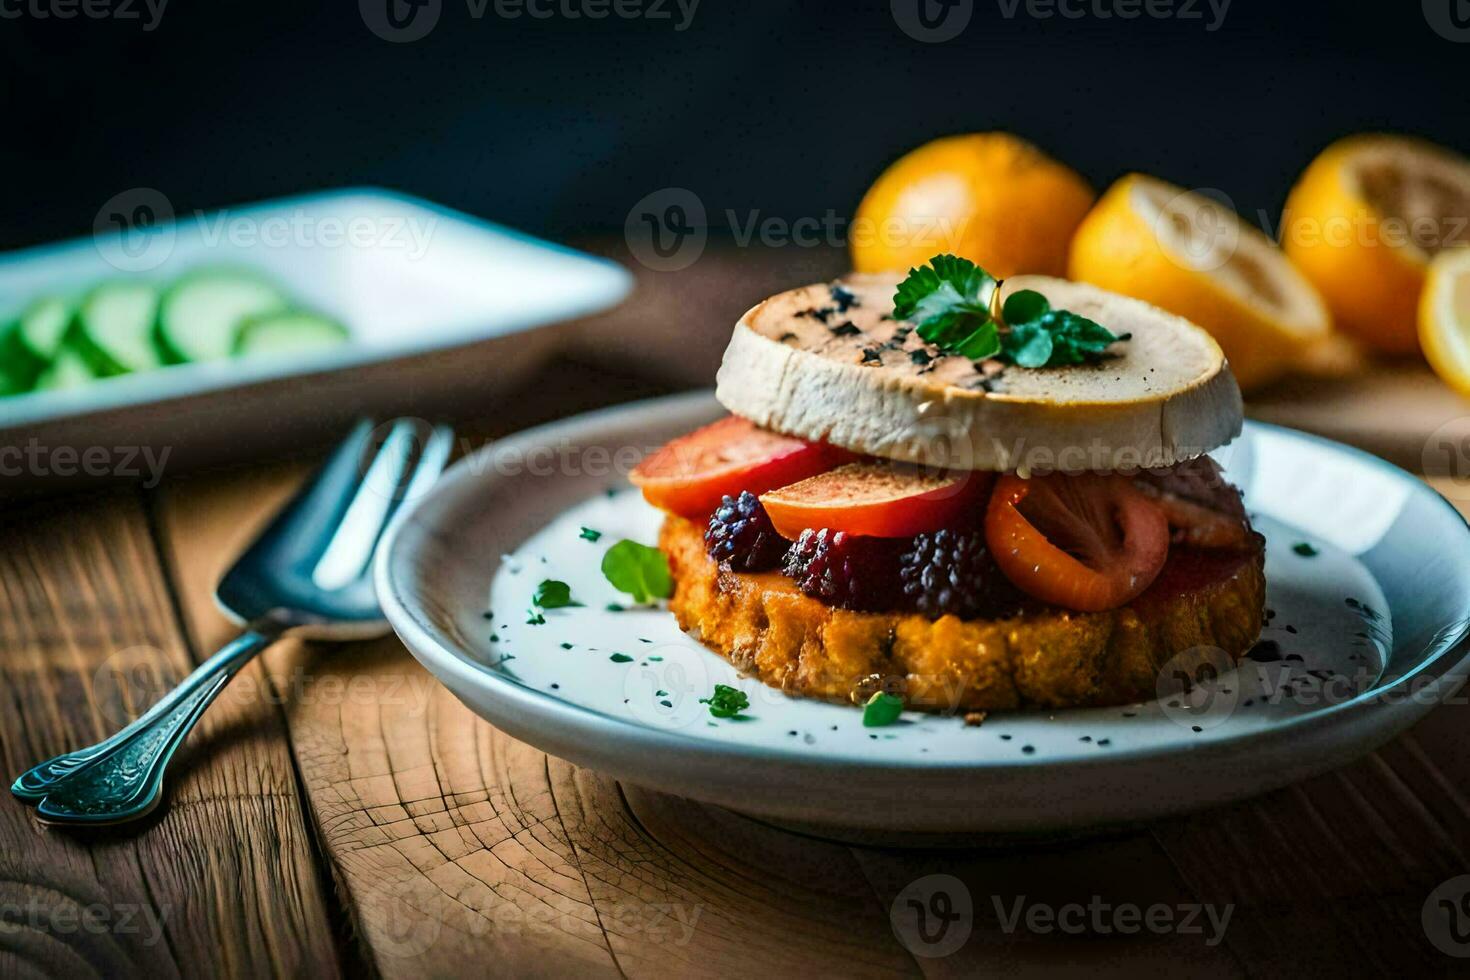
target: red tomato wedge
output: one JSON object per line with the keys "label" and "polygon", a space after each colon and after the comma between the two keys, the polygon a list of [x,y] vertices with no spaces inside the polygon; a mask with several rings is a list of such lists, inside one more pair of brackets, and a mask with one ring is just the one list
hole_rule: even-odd
{"label": "red tomato wedge", "polygon": [[743,418],[730,416],[671,441],[645,459],[630,473],[630,481],[641,488],[645,497],[651,504],[691,520],[706,520],[719,505],[724,495],[737,496],[742,490],[757,494],[796,482],[840,464],[853,457],[850,453],[821,443],[813,443],[763,430]]}
{"label": "red tomato wedge", "polygon": [[787,539],[798,540],[803,530],[827,528],[864,536],[903,538],[976,519],[994,475],[988,473],[923,470],[899,464],[863,462],[848,464],[762,495],[760,499],[777,532]]}
{"label": "red tomato wedge", "polygon": [[1126,478],[1114,475],[1053,475],[1029,479],[1008,475],[999,478],[986,513],[986,544],[1004,574],[1025,593],[1052,604],[1083,612],[1097,612],[1121,606],[1142,593],[1158,575],[1168,555],[1170,528],[1162,510]]}

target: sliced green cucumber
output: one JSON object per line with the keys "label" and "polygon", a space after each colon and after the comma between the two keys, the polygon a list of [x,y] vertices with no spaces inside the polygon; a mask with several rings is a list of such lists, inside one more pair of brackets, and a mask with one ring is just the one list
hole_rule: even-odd
{"label": "sliced green cucumber", "polygon": [[336,321],[318,314],[304,311],[289,311],[250,318],[241,328],[235,349],[236,356],[247,356],[301,352],[337,346],[345,342],[349,336],[347,329]]}
{"label": "sliced green cucumber", "polygon": [[249,272],[225,269],[212,269],[195,272],[183,278],[166,292],[159,312],[157,342],[164,359],[171,363],[227,359],[234,351],[241,326],[247,319],[286,310],[288,298],[273,284]]}
{"label": "sliced green cucumber", "polygon": [[16,321],[7,327],[0,338],[0,366],[14,390],[28,390],[56,355],[73,316],[75,305],[71,300],[58,297],[44,297],[29,304]]}
{"label": "sliced green cucumber", "polygon": [[78,388],[92,383],[98,376],[91,369],[87,360],[80,352],[68,347],[62,347],[49,366],[42,372],[35,385],[34,391],[66,390]]}
{"label": "sliced green cucumber", "polygon": [[146,370],[160,366],[161,360],[152,338],[160,298],[155,286],[141,281],[118,281],[99,286],[84,298],[67,335],[68,343],[85,362],[95,376],[104,377]]}

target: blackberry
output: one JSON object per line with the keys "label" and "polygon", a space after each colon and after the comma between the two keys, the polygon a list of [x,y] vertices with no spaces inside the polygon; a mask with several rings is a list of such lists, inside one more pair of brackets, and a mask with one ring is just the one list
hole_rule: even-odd
{"label": "blackberry", "polygon": [[738,498],[725,497],[710,519],[704,538],[707,552],[711,558],[737,571],[756,572],[771,570],[779,566],[789,543],[778,535],[758,498],[749,492],[741,492]]}
{"label": "blackberry", "polygon": [[904,541],[852,535],[823,528],[819,530],[806,529],[785,556],[784,571],[805,594],[841,608],[866,611],[883,611],[894,607],[899,596],[895,585]]}
{"label": "blackberry", "polygon": [[899,560],[898,578],[908,607],[932,619],[951,613],[962,619],[992,618],[1016,612],[1022,598],[996,564],[987,547],[981,530],[942,530],[920,534],[913,539]]}

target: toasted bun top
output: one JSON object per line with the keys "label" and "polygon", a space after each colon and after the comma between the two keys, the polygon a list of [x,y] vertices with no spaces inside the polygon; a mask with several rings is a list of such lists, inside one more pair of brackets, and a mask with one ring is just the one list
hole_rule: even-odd
{"label": "toasted bun top", "polygon": [[1053,308],[1071,310],[1131,339],[1113,344],[1106,359],[1095,365],[1030,369],[948,355],[921,340],[910,324],[891,320],[897,275],[855,275],[837,282],[811,285],[774,296],[749,311],[736,326],[717,378],[717,398],[731,411],[774,430],[876,456],[961,469],[1037,471],[1106,470],[1165,465],[1203,454],[1231,440],[1241,429],[1241,397],[1219,347],[1205,331],[1186,320],[1143,303],[1084,284],[1042,276],[1020,276],[1004,281],[1002,292],[1033,288],[1047,297]]}

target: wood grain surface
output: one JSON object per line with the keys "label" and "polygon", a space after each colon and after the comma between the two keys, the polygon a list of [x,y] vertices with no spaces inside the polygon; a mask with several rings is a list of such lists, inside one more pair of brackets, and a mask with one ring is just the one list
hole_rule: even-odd
{"label": "wood grain surface", "polygon": [[[464,708],[392,638],[340,646],[283,642],[242,675],[213,708],[171,771],[167,810],[141,826],[92,835],[45,829],[9,795],[0,803],[0,976],[536,976],[683,977],[1067,975],[1392,975],[1453,972],[1459,963],[1432,946],[1420,921],[1427,895],[1442,882],[1470,872],[1470,708],[1462,694],[1395,742],[1348,767],[1249,802],[1084,841],[947,850],[869,849],[805,837],[712,807],[620,783],[519,744]],[[10,505],[0,520],[0,751],[8,773],[111,732],[233,633],[210,597],[219,575],[306,471],[301,461],[168,478],[160,488]],[[693,382],[666,351],[684,329],[692,359],[718,358],[718,338],[750,295],[829,274],[830,256],[815,254],[794,265],[763,259],[734,287],[724,266],[670,299],[656,273],[639,276],[663,356],[648,364],[638,350],[636,307],[583,326],[581,358],[557,363],[523,390],[472,408],[471,445],[535,422]],[[1313,417],[1320,396],[1281,410],[1414,455],[1403,441],[1460,409],[1434,388],[1406,426],[1344,395],[1339,408]],[[1074,930],[1026,924],[1027,909],[1195,910],[1191,928],[1120,931],[1105,914]],[[944,957],[915,937],[915,896],[935,882],[968,908],[966,940]],[[1430,482],[1464,508],[1468,473],[1443,472]],[[1422,369],[1401,365],[1380,383],[1429,390]],[[1300,391],[1276,390],[1257,404],[1287,406]],[[1229,921],[1212,931],[1205,909]]]}
{"label": "wood grain surface", "polygon": [[[137,828],[82,834],[40,827],[29,809],[4,793],[0,805],[0,975],[176,976],[197,972],[209,965],[233,975],[323,973],[337,970],[334,935],[278,707],[248,696],[248,684],[220,699],[180,754],[167,812]],[[134,717],[189,671],[197,654],[181,633],[141,498],[126,492],[94,500],[11,506],[0,529],[0,686],[7,703],[0,715],[0,755],[10,775],[56,753],[97,741]]]}

